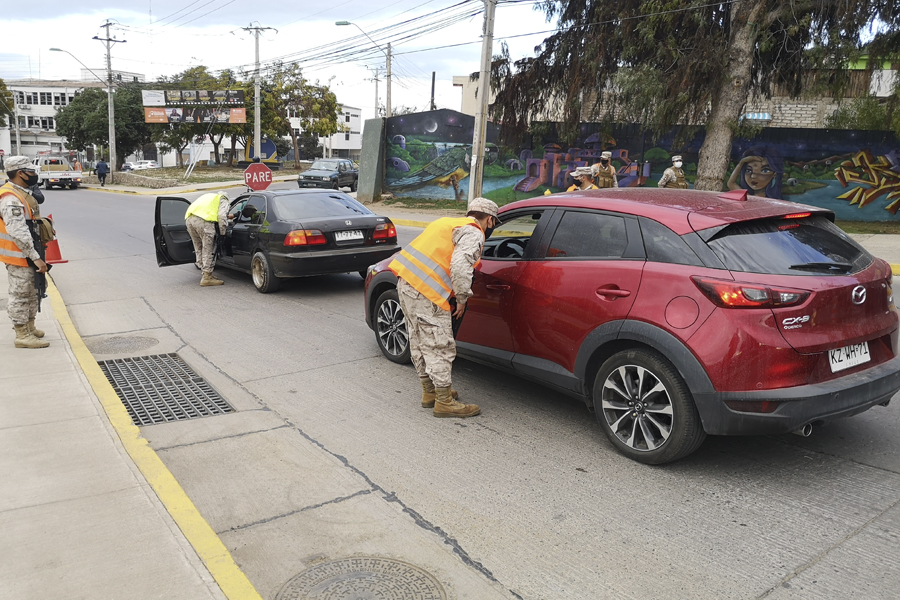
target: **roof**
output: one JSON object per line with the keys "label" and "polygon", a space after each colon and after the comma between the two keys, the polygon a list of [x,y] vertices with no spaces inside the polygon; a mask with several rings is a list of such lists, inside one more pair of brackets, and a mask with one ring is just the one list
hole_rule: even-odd
{"label": "roof", "polygon": [[[519,208],[557,206],[580,208],[593,208],[647,217],[662,223],[679,235],[737,222],[785,215],[801,212],[812,212],[827,215],[833,214],[829,210],[782,200],[769,199],[748,195],[745,200],[730,199],[721,192],[710,192],[691,190],[643,188],[613,188],[549,195],[515,202],[502,207],[501,212]],[[737,196],[735,192],[728,193]]]}

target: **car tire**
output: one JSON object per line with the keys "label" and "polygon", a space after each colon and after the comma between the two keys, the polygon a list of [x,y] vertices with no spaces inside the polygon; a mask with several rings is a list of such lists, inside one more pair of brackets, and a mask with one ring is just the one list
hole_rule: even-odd
{"label": "car tire", "polygon": [[49,190],[53,187],[49,180],[50,179],[48,179],[44,181],[44,185],[45,189]]}
{"label": "car tire", "polygon": [[254,285],[259,292],[264,293],[272,293],[279,289],[281,281],[275,274],[267,257],[263,252],[257,251],[253,256],[251,260],[251,274]]}
{"label": "car tire", "polygon": [[393,362],[400,364],[407,364],[411,363],[408,331],[406,327],[406,320],[399,302],[398,292],[393,288],[382,293],[376,301],[374,309],[374,325],[377,344],[384,356]]}
{"label": "car tire", "polygon": [[593,399],[596,416],[604,433],[619,452],[636,461],[647,464],[663,464],[685,457],[699,448],[706,436],[689,388],[673,365],[660,354],[650,349],[631,349],[617,353],[604,362],[598,371],[594,382]]}
{"label": "car tire", "polygon": [[350,187],[351,191],[352,192],[356,192],[358,188],[358,180],[356,179],[355,178],[352,182]]}
{"label": "car tire", "polygon": [[340,190],[340,187],[337,181],[335,181],[332,186],[332,189],[335,190]]}

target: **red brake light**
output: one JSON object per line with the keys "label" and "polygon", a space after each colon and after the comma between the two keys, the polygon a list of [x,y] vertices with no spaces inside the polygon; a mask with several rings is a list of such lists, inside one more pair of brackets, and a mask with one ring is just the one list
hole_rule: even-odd
{"label": "red brake light", "polygon": [[391,223],[384,223],[376,226],[373,236],[374,240],[386,239],[395,238],[397,237],[395,226]]}
{"label": "red brake light", "polygon": [[804,213],[795,213],[786,215],[781,218],[785,219],[795,219],[806,218],[811,216],[811,212],[806,212]]}
{"label": "red brake light", "polygon": [[779,308],[802,304],[809,296],[811,292],[784,288],[774,288],[752,284],[721,280],[700,278],[695,276],[691,278],[696,286],[716,305],[723,308]]}
{"label": "red brake light", "polygon": [[326,244],[327,240],[323,233],[319,230],[295,230],[288,233],[285,238],[284,246],[294,246],[317,245]]}

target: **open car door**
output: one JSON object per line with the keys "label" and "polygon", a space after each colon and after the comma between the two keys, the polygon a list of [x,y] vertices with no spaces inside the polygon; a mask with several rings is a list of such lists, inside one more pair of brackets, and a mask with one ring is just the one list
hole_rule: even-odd
{"label": "open car door", "polygon": [[186,198],[161,196],[157,197],[155,210],[154,241],[156,250],[157,262],[160,267],[192,263],[196,261],[193,244],[185,225],[185,214],[190,203]]}

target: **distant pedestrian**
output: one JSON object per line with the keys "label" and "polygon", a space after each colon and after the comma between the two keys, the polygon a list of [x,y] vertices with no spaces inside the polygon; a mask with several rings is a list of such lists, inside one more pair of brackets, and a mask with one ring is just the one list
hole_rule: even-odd
{"label": "distant pedestrian", "polygon": [[48,269],[38,250],[41,238],[36,238],[33,228],[34,224],[31,206],[36,206],[36,201],[30,197],[29,188],[39,180],[36,170],[30,159],[24,156],[12,156],[7,159],[5,167],[9,181],[0,187],[0,261],[6,264],[9,283],[8,314],[16,331],[15,348],[45,348],[50,344],[42,339],[45,335],[43,331],[36,329],[34,321],[38,310],[38,299],[35,284],[35,273],[46,273]]}
{"label": "distant pedestrian", "polygon": [[594,190],[598,189],[592,182],[592,169],[589,167],[577,167],[571,174],[575,183],[566,190],[568,192],[577,191]]}
{"label": "distant pedestrian", "polygon": [[600,161],[592,166],[591,169],[597,188],[617,188],[618,186],[615,167],[611,162],[612,153],[608,151],[604,151],[601,155]]}
{"label": "distant pedestrian", "polygon": [[681,155],[676,155],[672,157],[672,167],[666,169],[658,183],[658,188],[690,189],[687,181],[682,166],[683,164]]}
{"label": "distant pedestrian", "polygon": [[76,171],[80,172],[83,170],[82,165],[78,159],[76,158],[73,164],[73,168],[75,172]]}
{"label": "distant pedestrian", "polygon": [[203,194],[190,205],[185,215],[187,230],[193,242],[197,264],[202,272],[201,286],[214,286],[223,285],[224,281],[213,276],[216,247],[215,243],[216,225],[221,236],[225,235],[229,219],[235,218],[228,211],[230,200],[228,194],[224,191],[218,191],[214,193]]}
{"label": "distant pedestrian", "polygon": [[101,186],[105,186],[106,177],[110,170],[109,166],[103,158],[97,163],[95,169],[96,173],[100,182]]}

